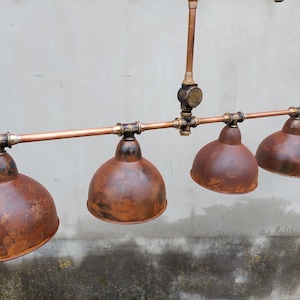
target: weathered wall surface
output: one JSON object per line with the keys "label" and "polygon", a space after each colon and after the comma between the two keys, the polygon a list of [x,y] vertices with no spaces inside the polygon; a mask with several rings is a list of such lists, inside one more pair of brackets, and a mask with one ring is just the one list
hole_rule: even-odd
{"label": "weathered wall surface", "polygon": [[[165,179],[168,201],[168,207],[163,216],[151,222],[133,226],[123,226],[104,223],[87,213],[86,204],[89,181],[98,167],[113,156],[119,137],[107,136],[16,145],[7,151],[14,157],[20,173],[33,177],[47,187],[55,200],[61,224],[58,233],[48,244],[32,254],[0,264],[0,299],[298,299],[300,295],[300,201],[299,179],[279,176],[260,170],[258,188],[250,194],[237,196],[218,194],[199,187],[190,178],[189,173],[194,157],[200,148],[217,137],[224,124],[212,124],[196,127],[190,137],[181,137],[175,129],[146,132],[137,137],[144,156],[158,168]],[[0,7],[0,92],[2,107],[0,123],[3,132],[9,131],[16,134],[71,129],[111,126],[117,123],[167,121],[179,116],[180,110],[176,95],[183,78],[185,67],[187,16],[187,4],[185,0],[131,0],[109,1],[50,0],[30,1],[1,1]],[[199,0],[196,35],[194,76],[204,94],[203,104],[193,112],[198,117],[221,115],[226,112],[248,112],[286,109],[290,106],[298,106],[300,79],[300,1],[286,0],[281,3],[265,0],[240,1]],[[282,129],[286,116],[256,120],[247,120],[239,126],[243,136],[243,142],[254,153],[261,140],[271,133]]]}

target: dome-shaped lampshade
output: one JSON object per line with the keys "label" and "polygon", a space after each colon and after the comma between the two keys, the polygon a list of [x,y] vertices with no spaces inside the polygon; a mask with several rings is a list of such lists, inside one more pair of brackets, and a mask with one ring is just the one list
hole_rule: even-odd
{"label": "dome-shaped lampshade", "polygon": [[157,217],[165,210],[167,203],[165,185],[162,177],[157,169],[149,161],[142,157],[140,147],[135,138],[129,138],[122,138],[117,147],[115,156],[102,165],[96,172],[93,177],[90,184],[88,196],[87,206],[92,215],[100,219],[108,222],[124,224],[133,224],[148,221]]}
{"label": "dome-shaped lampshade", "polygon": [[226,126],[222,131],[218,139],[204,146],[197,154],[194,160],[191,172],[191,176],[195,182],[206,188],[217,192],[235,194],[247,193],[255,189],[257,185],[258,173],[258,167],[255,158],[249,150],[241,142],[241,136],[239,128]]}
{"label": "dome-shaped lampshade", "polygon": [[256,158],[259,166],[268,171],[290,176],[300,177],[300,119],[296,118],[289,118],[285,123],[281,131],[276,132],[272,134],[263,140],[259,146],[256,153]]}
{"label": "dome-shaped lampshade", "polygon": [[59,223],[54,202],[48,191],[39,183],[25,175],[19,174],[15,163],[11,156],[3,151],[0,156],[0,261],[3,261],[15,258],[35,250],[51,239],[58,229]]}

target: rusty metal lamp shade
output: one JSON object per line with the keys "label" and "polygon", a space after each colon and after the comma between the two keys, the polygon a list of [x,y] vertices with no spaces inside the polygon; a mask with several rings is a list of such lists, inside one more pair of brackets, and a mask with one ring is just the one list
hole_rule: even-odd
{"label": "rusty metal lamp shade", "polygon": [[285,123],[281,131],[276,132],[272,134],[263,140],[259,146],[256,153],[256,158],[259,166],[264,169],[268,171],[290,176],[300,177],[300,119],[290,117]]}
{"label": "rusty metal lamp shade", "polygon": [[41,184],[27,176],[19,174],[15,163],[10,155],[3,151],[0,155],[0,248],[0,261],[9,260],[24,255],[37,249],[51,239],[58,229],[59,223],[54,202],[50,194]]}
{"label": "rusty metal lamp shade", "polygon": [[154,165],[142,157],[139,144],[134,137],[123,137],[116,149],[115,156],[102,165],[96,172],[91,181],[89,188],[87,206],[91,214],[104,221],[122,224],[133,224],[140,223],[154,219],[163,213],[167,205],[165,185],[161,175]]}
{"label": "rusty metal lamp shade", "polygon": [[258,167],[255,158],[248,148],[241,143],[241,134],[239,128],[237,127],[226,126],[221,132],[218,140],[213,141],[202,148],[195,157],[191,171],[191,176],[196,183],[208,189],[218,192],[232,194],[240,194],[250,192],[256,188],[258,177]]}

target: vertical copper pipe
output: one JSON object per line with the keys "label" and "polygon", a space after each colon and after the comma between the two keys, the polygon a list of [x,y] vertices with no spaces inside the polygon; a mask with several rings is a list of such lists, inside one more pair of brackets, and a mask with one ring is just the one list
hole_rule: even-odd
{"label": "vertical copper pipe", "polygon": [[184,84],[188,85],[193,84],[195,83],[193,79],[193,66],[194,46],[195,27],[196,17],[196,13],[197,5],[198,1],[193,0],[189,0],[188,3],[189,7],[189,11],[188,32],[187,52],[186,63],[186,70],[185,77],[183,83]]}

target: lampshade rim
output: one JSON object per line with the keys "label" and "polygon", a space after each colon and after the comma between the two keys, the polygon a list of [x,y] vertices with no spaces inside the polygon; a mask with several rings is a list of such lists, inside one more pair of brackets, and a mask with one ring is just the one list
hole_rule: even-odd
{"label": "lampshade rim", "polygon": [[289,173],[283,172],[282,172],[279,170],[265,167],[259,164],[258,165],[259,167],[264,170],[268,172],[269,172],[279,175],[283,176],[288,177],[300,178],[300,174],[298,175],[294,175]]}
{"label": "lampshade rim", "polygon": [[[159,213],[152,217],[141,221],[116,221],[98,216],[90,209],[88,205],[87,206],[89,212],[96,218],[101,220],[102,221],[107,222],[112,224],[121,225],[133,225],[145,223],[149,221],[151,221],[157,218],[162,215],[165,211],[167,207],[167,199],[164,200],[165,204],[164,206]],[[88,204],[88,201],[87,202]]]}
{"label": "lampshade rim", "polygon": [[214,192],[219,192],[217,193],[225,194],[238,195],[247,194],[253,191],[257,188],[258,184],[258,182],[256,182],[255,186],[253,188],[243,192],[230,191],[218,190],[214,189],[211,187],[207,185],[205,185],[197,181],[193,175],[191,169],[190,174],[191,178],[199,185],[202,187]]}
{"label": "lampshade rim", "polygon": [[33,252],[41,247],[51,240],[57,232],[59,228],[60,222],[58,217],[57,219],[57,226],[56,226],[54,231],[52,232],[50,236],[49,236],[41,242],[38,244],[28,249],[22,251],[13,256],[9,257],[0,258],[0,262],[2,262],[18,258],[28,254],[32,252]]}

